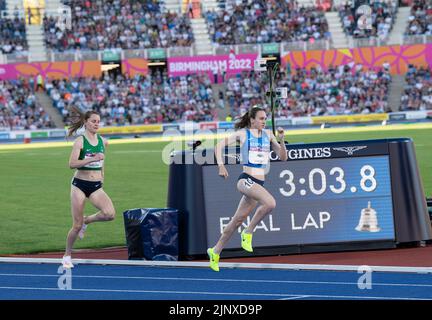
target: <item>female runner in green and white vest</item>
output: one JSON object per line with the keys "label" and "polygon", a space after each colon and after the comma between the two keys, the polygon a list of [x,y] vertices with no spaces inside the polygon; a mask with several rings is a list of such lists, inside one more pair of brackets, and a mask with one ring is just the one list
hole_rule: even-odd
{"label": "female runner in green and white vest", "polygon": [[[102,188],[104,177],[104,153],[108,142],[97,133],[100,122],[100,115],[94,111],[81,112],[78,108],[72,106],[72,111],[79,115],[78,119],[73,120],[67,136],[72,136],[75,132],[84,126],[85,130],[84,134],[75,139],[69,161],[69,165],[71,169],[76,169],[72,182],[71,189],[71,204],[73,221],[73,225],[68,234],[65,253],[62,262],[64,268],[72,268],[73,266],[71,257],[72,249],[74,243],[78,237],[82,239],[88,224],[99,221],[110,221],[114,219],[115,215],[115,210],[112,201]],[[96,214],[89,216],[83,215],[86,198],[99,210]]]}

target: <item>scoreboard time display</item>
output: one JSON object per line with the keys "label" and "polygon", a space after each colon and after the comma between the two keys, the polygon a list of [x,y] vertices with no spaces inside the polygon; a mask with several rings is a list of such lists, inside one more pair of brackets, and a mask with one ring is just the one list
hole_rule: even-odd
{"label": "scoreboard time display", "polygon": [[[347,158],[312,160],[301,160],[282,162],[273,162],[267,175],[265,186],[276,200],[276,209],[256,227],[254,241],[254,247],[278,245],[313,244],[334,242],[382,240],[394,240],[395,236],[394,230],[392,198],[388,156],[373,156]],[[208,245],[215,244],[221,232],[236,210],[241,195],[235,188],[235,181],[243,168],[234,165],[227,165],[231,180],[223,181],[218,175],[217,168],[210,166],[203,167],[204,187],[207,224]],[[239,237],[233,237],[226,248],[239,248]],[[244,228],[249,221],[245,221]]]}

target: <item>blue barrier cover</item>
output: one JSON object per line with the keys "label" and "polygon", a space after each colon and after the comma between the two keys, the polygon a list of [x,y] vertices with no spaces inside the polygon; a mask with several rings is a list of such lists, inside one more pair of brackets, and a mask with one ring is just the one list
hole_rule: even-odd
{"label": "blue barrier cover", "polygon": [[128,250],[128,256],[129,260],[140,259],[150,260],[169,261],[178,260],[178,212],[176,209],[164,208],[139,208],[127,210],[123,213],[124,217],[126,239]]}

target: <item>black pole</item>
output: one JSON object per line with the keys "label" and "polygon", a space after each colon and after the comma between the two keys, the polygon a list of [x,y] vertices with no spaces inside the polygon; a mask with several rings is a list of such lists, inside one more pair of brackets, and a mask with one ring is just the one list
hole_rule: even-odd
{"label": "black pole", "polygon": [[268,67],[270,82],[270,101],[271,105],[272,121],[272,129],[274,136],[275,134],[275,123],[274,106],[274,102],[273,83],[273,74],[272,70],[273,70],[272,66],[270,66]]}

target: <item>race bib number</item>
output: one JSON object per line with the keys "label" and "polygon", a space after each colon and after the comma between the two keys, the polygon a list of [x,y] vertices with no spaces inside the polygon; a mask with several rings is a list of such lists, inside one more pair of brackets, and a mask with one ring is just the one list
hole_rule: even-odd
{"label": "race bib number", "polygon": [[[91,168],[93,169],[98,168],[102,168],[104,159],[99,161],[93,162],[92,162],[86,165],[85,167],[87,168]],[[85,159],[89,159],[94,157],[96,155],[92,153],[88,153],[86,154],[85,155]]]}
{"label": "race bib number", "polygon": [[269,159],[269,153],[264,151],[254,151],[250,150],[249,153],[249,163],[256,164],[261,164],[259,165],[267,164]]}

